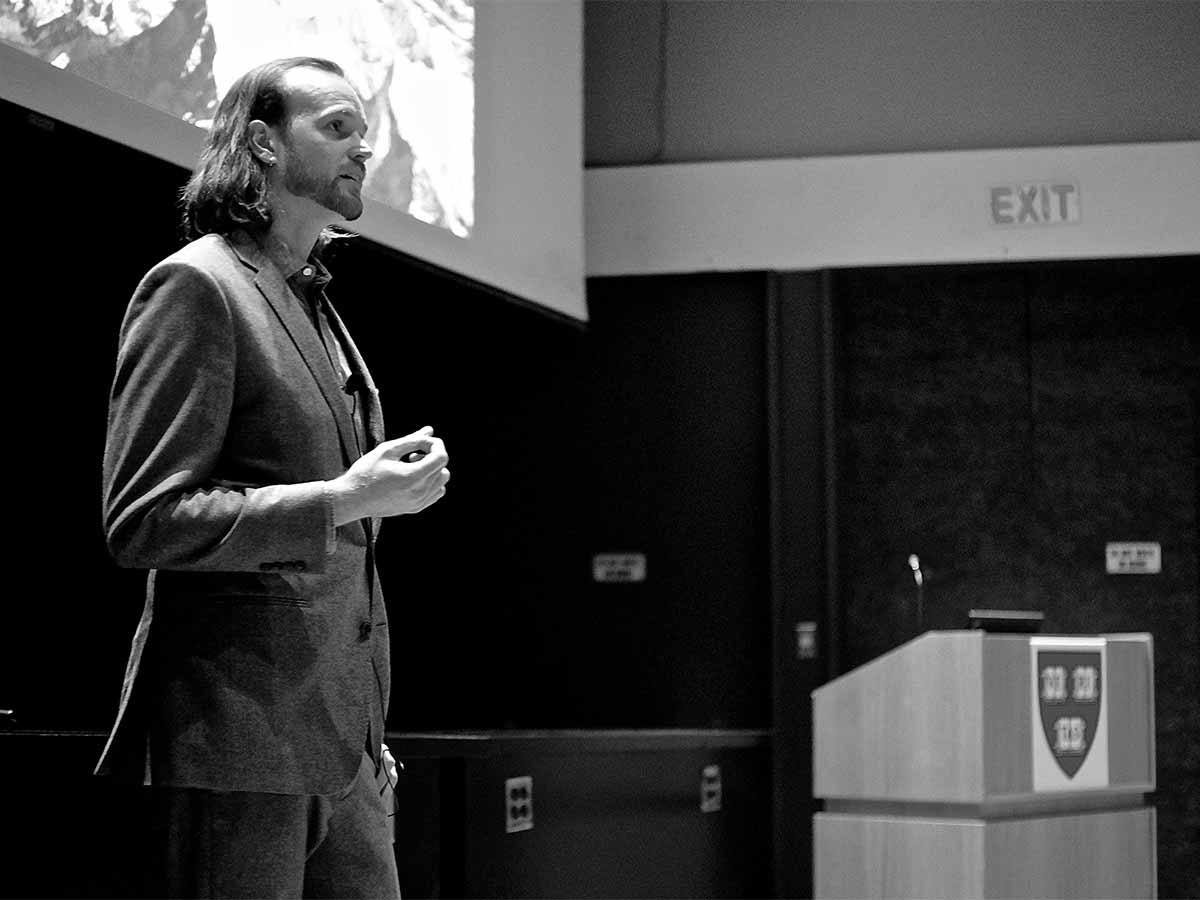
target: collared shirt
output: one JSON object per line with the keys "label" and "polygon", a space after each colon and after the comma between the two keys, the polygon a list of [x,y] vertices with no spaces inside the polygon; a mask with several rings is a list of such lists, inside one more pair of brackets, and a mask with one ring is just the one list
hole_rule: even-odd
{"label": "collared shirt", "polygon": [[286,282],[301,304],[317,331],[336,371],[349,378],[349,367],[339,341],[332,334],[324,309],[326,303],[325,288],[333,279],[324,266],[315,260],[311,260],[286,277]]}
{"label": "collared shirt", "polygon": [[331,308],[324,290],[333,278],[326,268],[317,260],[311,259],[287,277],[286,282],[304,309],[309,319],[313,324],[324,347],[335,372],[344,386],[343,393],[348,411],[354,424],[359,454],[366,448],[366,405],[360,400],[359,391],[351,389],[354,371],[345,348],[332,326],[329,317]]}

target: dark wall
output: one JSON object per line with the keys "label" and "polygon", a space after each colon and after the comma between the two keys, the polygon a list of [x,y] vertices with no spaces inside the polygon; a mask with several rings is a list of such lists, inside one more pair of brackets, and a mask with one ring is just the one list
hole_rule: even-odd
{"label": "dark wall", "polygon": [[[396,693],[390,725],[398,729],[529,727],[763,727],[769,722],[768,610],[766,596],[765,426],[761,275],[596,281],[589,285],[590,322],[583,331],[416,269],[395,276],[386,253],[363,242],[343,248],[335,260],[334,296],[380,385],[390,437],[433,423],[452,451],[452,480],[447,498],[422,516],[389,521],[381,535],[381,568],[395,627]],[[629,551],[647,554],[648,579],[635,585],[592,582],[592,554]]]}
{"label": "dark wall", "polygon": [[[844,668],[863,663],[925,629],[964,627],[969,608],[1042,609],[1048,633],[1151,632],[1154,642],[1160,896],[1195,896],[1200,884],[1194,837],[1200,828],[1200,756],[1195,739],[1200,713],[1200,544],[1197,498],[1200,352],[1195,313],[1200,257],[1027,265],[885,269],[837,274],[832,293],[840,327],[839,479],[840,594],[844,615]],[[1106,575],[1107,541],[1159,541],[1163,547],[1161,575]],[[910,553],[919,554],[925,578],[922,598],[906,561]]]}
{"label": "dark wall", "polygon": [[108,391],[115,360],[117,330],[125,303],[150,261],[176,248],[172,194],[180,179],[178,169],[4,103],[0,103],[0,122],[10,138],[0,151],[8,214],[4,252],[4,292],[13,389],[5,416],[7,434],[18,439],[5,442],[9,508],[16,528],[10,545],[16,587],[4,607],[0,638],[0,708],[12,708],[20,725],[31,728],[106,729],[115,711],[126,654],[138,617],[145,575],[116,569],[107,556],[101,530],[100,477]]}
{"label": "dark wall", "polygon": [[770,648],[768,582],[767,436],[764,278],[754,272],[704,276],[598,280],[589,283],[590,341],[582,363],[585,430],[577,460],[586,473],[579,524],[584,530],[583,552],[635,550],[647,554],[647,579],[643,584],[599,585],[578,580],[579,608],[558,608],[563,626],[583,629],[561,649],[583,657],[572,664],[577,686],[603,725],[715,727],[765,727],[769,725]]}

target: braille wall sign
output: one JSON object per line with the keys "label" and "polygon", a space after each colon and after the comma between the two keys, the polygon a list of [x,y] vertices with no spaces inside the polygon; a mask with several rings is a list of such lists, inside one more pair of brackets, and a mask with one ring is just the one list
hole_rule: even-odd
{"label": "braille wall sign", "polygon": [[989,207],[991,224],[998,226],[1038,226],[1072,224],[1081,222],[1080,191],[1078,183],[1067,181],[1045,181],[992,186],[989,190]]}
{"label": "braille wall sign", "polygon": [[593,580],[598,583],[621,583],[642,582],[646,580],[647,562],[645,553],[626,552],[622,553],[604,553],[593,555]]}
{"label": "braille wall sign", "polygon": [[1108,542],[1106,546],[1106,572],[1110,574],[1157,574],[1161,572],[1162,563],[1160,542]]}

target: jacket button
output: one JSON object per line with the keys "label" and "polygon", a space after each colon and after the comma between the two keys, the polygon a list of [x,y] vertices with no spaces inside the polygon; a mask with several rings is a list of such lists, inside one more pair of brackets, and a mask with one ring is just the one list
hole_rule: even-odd
{"label": "jacket button", "polygon": [[369,640],[373,627],[369,621],[364,621],[360,623],[359,630],[359,641],[362,642]]}

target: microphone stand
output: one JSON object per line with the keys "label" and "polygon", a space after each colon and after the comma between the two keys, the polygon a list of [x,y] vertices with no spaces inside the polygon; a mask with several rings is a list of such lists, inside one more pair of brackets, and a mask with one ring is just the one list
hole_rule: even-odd
{"label": "microphone stand", "polygon": [[911,554],[908,559],[908,563],[912,571],[916,587],[916,593],[917,601],[916,606],[917,628],[917,634],[920,635],[924,631],[923,622],[924,610],[923,589],[924,579],[920,564],[919,557],[915,554]]}

